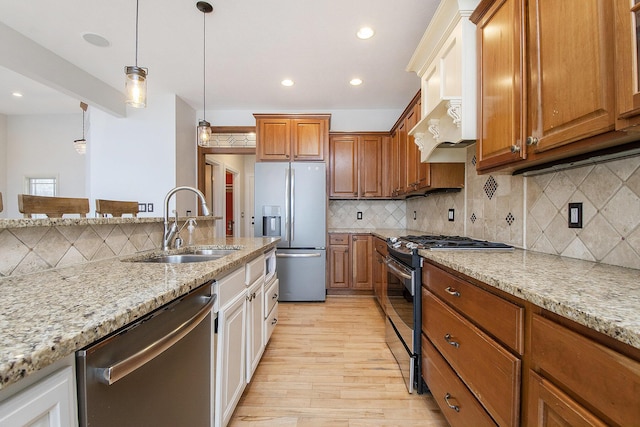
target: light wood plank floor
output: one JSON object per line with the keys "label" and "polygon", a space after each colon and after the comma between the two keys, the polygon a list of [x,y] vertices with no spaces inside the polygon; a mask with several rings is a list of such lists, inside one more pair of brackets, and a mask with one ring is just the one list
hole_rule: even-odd
{"label": "light wood plank floor", "polygon": [[370,297],[340,297],[330,296],[325,303],[279,303],[279,321],[251,382],[247,387],[229,423],[230,427],[251,426],[343,427],[370,426],[447,426],[446,422],[430,395],[409,395],[396,362],[385,343],[383,317],[374,299]]}

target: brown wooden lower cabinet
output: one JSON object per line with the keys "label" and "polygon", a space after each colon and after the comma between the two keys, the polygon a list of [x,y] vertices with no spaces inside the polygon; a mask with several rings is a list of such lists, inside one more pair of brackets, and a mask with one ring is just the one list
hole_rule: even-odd
{"label": "brown wooden lower cabinet", "polygon": [[368,234],[330,233],[329,237],[328,260],[329,279],[328,284],[328,293],[351,293],[355,294],[360,293],[371,294],[373,289],[373,261],[372,236]]}
{"label": "brown wooden lower cabinet", "polygon": [[454,427],[459,426],[497,426],[482,406],[440,354],[423,333],[422,338],[422,372],[423,378],[428,385],[431,393],[448,422]]}
{"label": "brown wooden lower cabinet", "polygon": [[572,399],[549,381],[543,378],[532,371],[529,372],[529,400],[528,404],[529,416],[529,424],[542,427],[563,426],[606,426],[607,424],[603,422]]}

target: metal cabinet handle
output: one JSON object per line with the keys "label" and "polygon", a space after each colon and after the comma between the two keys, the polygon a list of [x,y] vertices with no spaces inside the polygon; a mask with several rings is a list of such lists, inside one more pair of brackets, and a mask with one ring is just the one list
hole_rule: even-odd
{"label": "metal cabinet handle", "polygon": [[450,393],[446,393],[444,397],[445,403],[446,403],[448,407],[456,411],[457,412],[461,411],[460,410],[459,406],[451,404],[449,401],[449,397],[450,399],[451,397]]}
{"label": "metal cabinet handle", "polygon": [[451,295],[455,297],[460,297],[461,295],[458,291],[450,287],[448,287],[444,289],[446,290],[445,291]]}
{"label": "metal cabinet handle", "polygon": [[278,321],[278,319],[276,318],[274,318],[271,323],[273,325],[275,325]]}
{"label": "metal cabinet handle", "polygon": [[272,299],[277,299],[278,298],[278,294],[276,292],[272,297]]}
{"label": "metal cabinet handle", "polygon": [[121,360],[106,368],[96,368],[97,380],[104,384],[111,385],[150,361],[171,347],[188,334],[203,321],[210,312],[216,299],[215,294],[207,298],[202,308],[188,320],[169,333],[143,349]]}
{"label": "metal cabinet handle", "polygon": [[455,347],[456,348],[458,348],[460,344],[457,342],[450,339],[452,338],[450,334],[446,334],[444,337],[445,341],[449,344]]}
{"label": "metal cabinet handle", "polygon": [[526,143],[528,146],[537,145],[539,141],[537,137],[530,136],[528,137],[527,138]]}
{"label": "metal cabinet handle", "polygon": [[512,145],[510,148],[511,153],[516,153],[520,152],[521,149],[520,146],[516,145]]}

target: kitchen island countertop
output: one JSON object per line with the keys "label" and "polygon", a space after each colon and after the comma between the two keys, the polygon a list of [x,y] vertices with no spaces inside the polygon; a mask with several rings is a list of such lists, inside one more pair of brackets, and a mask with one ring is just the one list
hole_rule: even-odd
{"label": "kitchen island countertop", "polygon": [[[92,262],[0,279],[0,390],[100,339],[167,303],[176,299],[210,280],[220,277],[275,246],[279,238],[219,238],[200,246],[240,248],[237,252],[217,260],[205,262],[178,264],[166,264],[124,261],[118,258]],[[138,257],[145,255],[139,252]]]}

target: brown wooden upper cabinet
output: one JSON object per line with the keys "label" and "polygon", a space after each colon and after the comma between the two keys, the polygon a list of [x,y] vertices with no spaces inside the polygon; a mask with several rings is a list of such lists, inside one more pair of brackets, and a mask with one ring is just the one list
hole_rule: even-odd
{"label": "brown wooden upper cabinet", "polygon": [[326,157],[330,123],[330,114],[254,114],[256,121],[256,161],[324,161]]}
{"label": "brown wooden upper cabinet", "polygon": [[373,198],[389,197],[388,161],[388,150],[390,142],[388,132],[380,133],[341,133],[331,134],[329,146],[329,160],[330,186],[329,197],[336,199]]}
{"label": "brown wooden upper cabinet", "polygon": [[618,120],[615,128],[640,131],[637,127],[640,123],[640,58],[638,54],[640,31],[639,23],[640,19],[640,0],[615,0],[615,41],[616,45],[615,66],[615,74]]}
{"label": "brown wooden upper cabinet", "polygon": [[621,143],[622,133],[612,132],[615,128],[614,45],[614,13],[613,2],[606,0],[561,1],[549,0],[482,0],[470,18],[477,25],[478,79],[479,100],[478,110],[477,171],[485,172],[497,169],[516,170],[528,166],[561,159]]}

